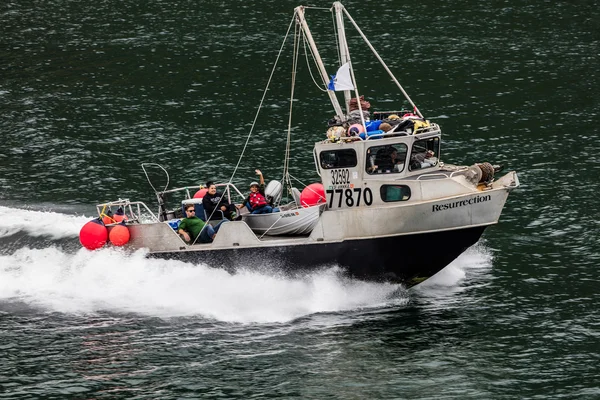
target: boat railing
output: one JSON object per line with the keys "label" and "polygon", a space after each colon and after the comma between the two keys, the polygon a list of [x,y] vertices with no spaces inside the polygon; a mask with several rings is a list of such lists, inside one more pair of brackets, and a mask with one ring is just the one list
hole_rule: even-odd
{"label": "boat railing", "polygon": [[461,168],[455,171],[452,171],[449,176],[451,178],[458,175],[464,175],[465,171],[469,170],[468,169],[468,167],[461,167]]}
{"label": "boat railing", "polygon": [[417,176],[415,180],[428,180],[439,179],[452,178],[458,176],[463,176],[469,168],[467,167],[460,167],[459,169],[452,171],[441,171],[433,173],[429,173]]}
{"label": "boat railing", "polygon": [[144,202],[138,201],[131,201],[128,199],[118,199],[118,200],[96,205],[97,212],[100,217],[106,216],[108,211],[114,212],[112,208],[121,208],[127,217],[127,222],[159,222],[159,218],[154,214]]}
{"label": "boat railing", "polygon": [[404,110],[392,111],[375,111],[372,113],[374,119],[378,119],[382,120],[394,115],[398,116],[402,116],[407,114],[411,114],[413,111],[406,109],[402,109]]}
{"label": "boat railing", "polygon": [[[201,185],[190,185],[192,186],[187,186],[165,190],[158,194],[170,194],[180,192],[185,192],[185,199],[192,199],[195,193],[191,193],[190,190],[198,190],[206,188]],[[232,183],[228,182],[226,183],[215,183],[215,185],[218,189],[221,188],[225,188],[224,191],[226,194],[230,203],[231,203],[231,189],[242,198],[245,198],[244,194]]]}
{"label": "boat railing", "polygon": [[464,175],[465,171],[469,170],[468,169],[467,167],[461,167],[460,169],[453,171],[441,171],[433,173],[429,173],[417,176],[416,180],[441,179],[448,178],[452,178],[456,176]]}
{"label": "boat railing", "polygon": [[[199,185],[190,185],[161,191],[156,193],[158,204],[158,210],[159,220],[168,220],[176,218],[181,218],[183,215],[182,203],[188,200],[192,200],[198,191],[202,189],[207,189],[206,187]],[[241,200],[242,199],[246,198],[237,187],[231,182],[215,184],[219,191],[224,193],[225,196],[230,204],[236,204],[236,202],[231,199],[237,194]],[[172,198],[174,194],[176,198]],[[179,193],[181,195],[177,197]]]}
{"label": "boat railing", "polygon": [[419,128],[416,132],[410,133],[403,131],[396,131],[392,130],[387,132],[369,135],[363,140],[372,140],[384,138],[389,137],[394,137],[402,135],[407,136],[413,135],[418,136],[425,134],[439,133],[440,129],[437,125],[436,126],[432,126],[424,128]]}
{"label": "boat railing", "polygon": [[[410,133],[405,131],[399,131],[391,130],[387,132],[384,132],[367,135],[364,139],[360,136],[344,137],[340,138],[342,142],[362,141],[376,140],[386,138],[401,136],[415,136],[421,138],[425,136],[441,134],[440,126],[434,123],[430,123],[430,125],[426,127],[422,127],[418,128],[415,132]],[[325,139],[322,143],[331,143],[331,139]]]}
{"label": "boat railing", "polygon": [[426,180],[441,179],[445,179],[450,177],[451,176],[447,174],[442,172],[437,172],[439,173],[430,173],[421,175],[416,178],[416,180]]}
{"label": "boat railing", "polygon": [[190,194],[190,190],[198,190],[202,188],[202,186],[197,185],[193,185],[191,186],[187,186],[176,188],[165,190],[157,193],[163,195],[181,192],[185,192],[185,198],[189,199],[193,197],[193,194]]}

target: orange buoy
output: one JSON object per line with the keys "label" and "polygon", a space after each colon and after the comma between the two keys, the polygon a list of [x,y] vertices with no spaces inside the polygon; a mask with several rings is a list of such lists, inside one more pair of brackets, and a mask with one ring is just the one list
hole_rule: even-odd
{"label": "orange buoy", "polygon": [[82,245],[86,248],[90,250],[94,250],[99,248],[105,245],[107,240],[108,233],[106,228],[101,220],[97,218],[90,221],[85,224],[80,231],[80,241]]}
{"label": "orange buoy", "polygon": [[118,223],[119,222],[125,221],[127,220],[127,216],[125,215],[115,214],[113,217],[114,221]]}
{"label": "orange buoy", "polygon": [[104,225],[108,225],[114,223],[115,221],[113,218],[113,214],[111,210],[108,210],[106,214],[101,214],[102,218],[102,223],[103,221]]}
{"label": "orange buoy", "polygon": [[116,246],[122,246],[126,244],[130,239],[130,234],[129,230],[125,224],[121,222],[121,224],[116,225],[110,229],[110,232],[108,236],[111,243]]}
{"label": "orange buoy", "polygon": [[196,192],[193,197],[194,198],[203,198],[206,193],[207,193],[208,189],[206,188],[202,188]]}
{"label": "orange buoy", "polygon": [[304,188],[302,192],[301,191],[300,202],[304,207],[312,206],[326,201],[325,192],[322,183],[312,183]]}
{"label": "orange buoy", "polygon": [[120,206],[112,217],[116,223],[121,222],[125,220],[127,220],[127,216],[125,214],[123,210]]}

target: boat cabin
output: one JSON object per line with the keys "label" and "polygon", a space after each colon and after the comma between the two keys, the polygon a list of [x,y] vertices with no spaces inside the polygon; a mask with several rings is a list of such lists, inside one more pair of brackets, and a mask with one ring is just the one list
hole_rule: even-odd
{"label": "boat cabin", "polygon": [[315,144],[314,154],[316,166],[325,190],[329,208],[341,208],[367,206],[395,201],[421,200],[421,196],[413,194],[424,174],[435,174],[440,168],[440,153],[441,131],[437,124],[427,122],[426,126],[410,132],[396,129],[387,132],[381,131],[353,136],[331,137],[327,140]]}

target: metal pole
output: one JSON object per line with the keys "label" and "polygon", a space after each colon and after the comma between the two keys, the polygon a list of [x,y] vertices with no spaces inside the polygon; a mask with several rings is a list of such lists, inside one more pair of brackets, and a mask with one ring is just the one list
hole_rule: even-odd
{"label": "metal pole", "polygon": [[[358,111],[359,109],[361,123],[364,129],[366,135],[366,131],[367,131],[359,93],[355,76],[352,63],[350,60],[350,54],[346,38],[344,29],[343,24],[342,12],[344,9],[343,5],[339,2],[335,2],[334,5],[336,12],[336,19],[338,22],[338,35],[340,38],[339,42],[340,50],[340,54],[346,54],[347,60],[350,64],[350,71],[354,85],[355,96],[357,101]],[[345,90],[345,97],[347,94],[348,114],[349,112],[349,102],[350,92]],[[341,33],[340,30],[340,23],[341,25]]]}
{"label": "metal pole", "polygon": [[[342,5],[338,2],[334,3],[334,4],[338,37],[338,45],[340,52],[340,66],[350,61],[350,57],[348,51],[343,19],[343,15],[341,9]],[[349,90],[345,90],[344,93],[346,113],[349,114],[349,105],[351,94]]]}
{"label": "metal pole", "polygon": [[393,80],[409,102],[413,107],[417,114],[422,118],[424,118],[423,116],[406,92],[389,69],[383,60],[361,30],[345,8],[341,7],[350,21],[367,44],[374,54]]}
{"label": "metal pole", "polygon": [[[329,78],[312,36],[309,28],[304,17],[304,6],[300,6],[295,9],[298,20],[301,25],[302,29],[305,34],[311,48],[314,56],[322,78],[325,83],[329,82]],[[334,91],[327,90],[330,99],[335,111],[339,118],[343,121],[346,119],[342,109],[336,96]]]}

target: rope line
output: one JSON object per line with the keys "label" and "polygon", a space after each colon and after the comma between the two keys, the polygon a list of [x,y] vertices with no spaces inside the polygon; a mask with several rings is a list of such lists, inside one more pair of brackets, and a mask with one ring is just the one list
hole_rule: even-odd
{"label": "rope line", "polygon": [[254,119],[247,138],[241,153],[238,161],[229,181],[229,184],[231,184],[236,173],[238,169],[247,147],[251,137],[263,104],[266,96],[275,71],[283,50],[283,48],[286,42],[293,23],[294,23],[296,16],[295,12],[291,21],[282,44],[279,51],[264,92]]}
{"label": "rope line", "polygon": [[[253,121],[248,135],[245,142],[241,153],[237,163],[231,176],[228,182],[228,188],[232,183],[234,178],[240,165],[252,135],[258,118],[271,83],[275,71],[291,29],[296,17],[296,13],[294,13],[287,31],[283,41],[280,48],[271,72],[266,86],[261,99],[256,113]],[[217,208],[217,206],[210,215],[207,219],[209,222],[212,217]]]}
{"label": "rope line", "polygon": [[[310,53],[312,57],[314,62],[316,63],[316,61],[313,53],[311,48],[309,46],[309,51],[306,51],[306,38],[304,32],[302,32],[303,43],[305,56],[306,56],[306,62],[310,76],[313,81],[315,85],[319,90],[323,92],[327,92],[327,89],[325,89],[315,80],[311,67],[311,63],[309,62],[308,55]],[[322,83],[326,86],[326,81]],[[321,80],[323,80],[322,78],[321,76]]]}

